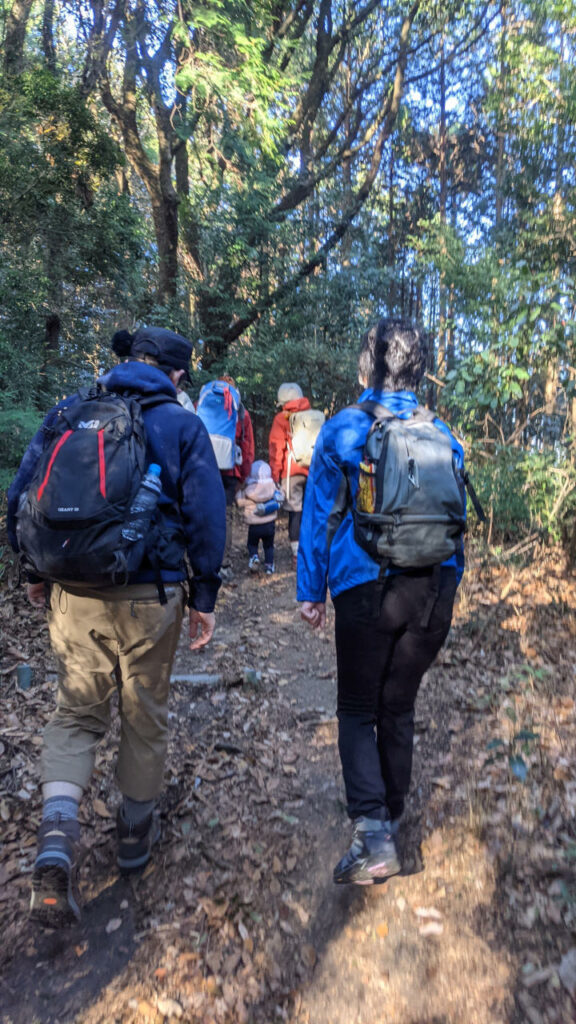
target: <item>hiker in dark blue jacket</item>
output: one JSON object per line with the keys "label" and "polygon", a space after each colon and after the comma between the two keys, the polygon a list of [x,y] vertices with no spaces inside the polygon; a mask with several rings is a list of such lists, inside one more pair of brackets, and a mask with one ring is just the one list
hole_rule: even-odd
{"label": "hiker in dark blue jacket", "polygon": [[[143,869],[159,831],[153,807],[162,788],[168,737],[168,701],[171,671],[186,603],[190,606],[190,649],[198,649],[210,641],[215,627],[214,607],[220,583],[219,572],[225,540],[225,497],[210,438],[201,420],[176,402],[176,388],[187,373],[193,346],[183,337],[162,328],[142,328],[126,341],[128,360],[114,367],[102,380],[109,392],[167,398],[143,408],[147,464],[156,463],[161,469],[158,527],[152,552],[122,586],[95,587],[86,583],[51,582],[48,615],[52,648],[58,663],[58,707],[45,729],[42,756],[43,816],[32,880],[31,918],[42,924],[58,928],[79,918],[74,883],[75,848],[79,837],[78,806],[92,773],[97,745],[109,727],[111,694],[118,688],[121,726],[115,777],[123,797],[117,816],[118,865],[123,873]],[[76,394],[51,410],[29,446],[9,491],[8,529],[12,546],[18,551],[16,524],[20,496],[27,490],[59,410],[80,400]],[[28,599],[39,608],[46,606],[46,583],[32,576],[28,583]]]}
{"label": "hiker in dark blue jacket", "polygon": [[[316,443],[304,505],[298,563],[297,593],[303,618],[314,628],[325,626],[325,604],[328,587],[334,604],[338,683],[339,749],[350,817],[354,824],[352,845],[334,869],[334,882],[365,884],[379,882],[401,870],[394,840],[409,788],[412,763],[415,699],[423,675],[435,658],[448,634],[456,590],[464,568],[462,541],[441,567],[399,570],[389,565],[381,576],[381,564],[356,542],[349,495],[356,495],[365,440],[374,419],[369,411],[349,406],[325,424]],[[409,418],[418,405],[414,392],[425,370],[426,342],[422,331],[407,321],[382,319],[365,336],[359,359],[359,380],[365,389],[357,402],[379,402],[400,418]],[[450,438],[455,465],[463,468],[463,449],[444,423],[437,419],[434,424]]]}

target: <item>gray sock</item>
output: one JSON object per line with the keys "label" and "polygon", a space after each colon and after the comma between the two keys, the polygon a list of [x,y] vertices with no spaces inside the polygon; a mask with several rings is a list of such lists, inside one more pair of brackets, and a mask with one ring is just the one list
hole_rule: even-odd
{"label": "gray sock", "polygon": [[79,803],[70,796],[54,796],[47,799],[43,804],[42,821],[54,819],[59,816],[63,820],[77,820]]}
{"label": "gray sock", "polygon": [[122,815],[125,821],[130,824],[135,825],[139,824],[147,818],[152,812],[155,805],[155,800],[143,801],[137,801],[125,796],[123,796]]}

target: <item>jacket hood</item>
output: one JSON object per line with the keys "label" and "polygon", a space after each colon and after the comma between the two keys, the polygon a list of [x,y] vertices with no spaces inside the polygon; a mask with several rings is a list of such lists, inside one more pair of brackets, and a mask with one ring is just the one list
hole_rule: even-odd
{"label": "jacket hood", "polygon": [[131,361],[117,365],[99,380],[108,390],[119,391],[134,390],[146,395],[160,393],[176,397],[176,389],[169,377],[161,370],[146,363]]}
{"label": "jacket hood", "polygon": [[368,388],[360,395],[357,402],[372,401],[384,404],[390,411],[396,415],[404,413],[409,416],[418,404],[418,400],[414,392],[407,390],[401,390],[392,392],[379,390]]}
{"label": "jacket hood", "polygon": [[247,482],[251,484],[271,479],[272,477],[270,466],[264,460],[257,460],[252,465]]}
{"label": "jacket hood", "polygon": [[283,407],[283,412],[290,414],[294,412],[305,410],[310,408],[310,401],[305,397],[293,400],[286,403]]}

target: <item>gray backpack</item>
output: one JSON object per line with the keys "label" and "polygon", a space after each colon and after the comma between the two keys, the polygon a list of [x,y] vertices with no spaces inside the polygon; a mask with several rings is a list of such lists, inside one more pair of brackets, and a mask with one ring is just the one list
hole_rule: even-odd
{"label": "gray backpack", "polygon": [[469,488],[475,508],[481,519],[484,515],[466,475],[455,463],[451,438],[434,424],[435,414],[418,405],[409,418],[402,420],[384,406],[374,402],[364,402],[352,407],[369,413],[374,419],[366,440],[360,465],[358,488],[352,508],[355,540],[378,562],[406,569],[438,565],[452,556],[460,545],[465,526],[465,485]]}

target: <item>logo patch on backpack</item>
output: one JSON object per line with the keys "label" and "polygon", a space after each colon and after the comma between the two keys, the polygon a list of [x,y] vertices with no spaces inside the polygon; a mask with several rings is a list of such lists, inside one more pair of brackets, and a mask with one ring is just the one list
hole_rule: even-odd
{"label": "logo patch on backpack", "polygon": [[145,551],[145,543],[131,544],[121,535],[133,500],[143,476],[146,460],[146,441],[141,405],[138,398],[113,394],[99,387],[79,393],[78,398],[60,410],[27,491],[21,496],[17,516],[17,535],[24,566],[46,579],[97,584],[124,583],[129,573],[139,568]]}
{"label": "logo patch on backpack", "polygon": [[353,512],[355,541],[377,561],[386,562],[401,568],[422,568],[442,563],[451,557],[460,545],[465,526],[465,479],[455,460],[451,438],[433,423],[435,415],[418,406],[409,418],[403,419],[396,416],[383,406],[370,402],[357,405],[376,418],[368,433],[359,470],[359,479]]}

